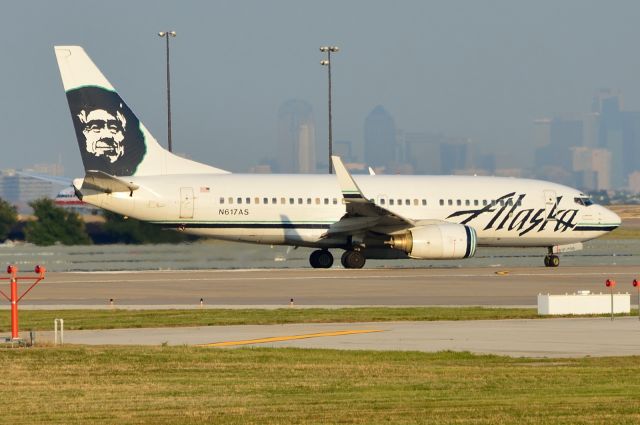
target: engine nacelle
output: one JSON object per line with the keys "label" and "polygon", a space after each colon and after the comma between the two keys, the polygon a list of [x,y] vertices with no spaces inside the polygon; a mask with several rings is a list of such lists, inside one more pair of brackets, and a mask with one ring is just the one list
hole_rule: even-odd
{"label": "engine nacelle", "polygon": [[406,252],[409,257],[417,259],[459,259],[472,257],[475,253],[477,242],[477,237],[474,229],[466,225],[451,223],[442,223],[440,224],[432,224],[409,229],[406,233],[392,236],[391,247]]}

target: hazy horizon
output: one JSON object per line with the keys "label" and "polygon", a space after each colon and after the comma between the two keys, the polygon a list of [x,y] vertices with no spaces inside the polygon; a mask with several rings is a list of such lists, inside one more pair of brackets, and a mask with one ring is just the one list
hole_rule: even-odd
{"label": "hazy horizon", "polygon": [[0,159],[0,168],[18,168],[40,163],[53,163],[60,154],[68,176],[82,175],[81,162],[52,46],[70,44],[82,46],[162,145],[166,145],[165,43],[156,32],[174,29],[178,35],[171,39],[172,112],[174,150],[215,166],[241,172],[275,154],[278,108],[288,99],[302,99],[312,105],[316,126],[317,158],[325,158],[327,133],[327,81],[318,46],[332,44],[342,49],[332,57],[334,140],[350,140],[359,156],[362,150],[364,118],[377,105],[383,105],[394,117],[397,127],[408,132],[438,132],[471,139],[485,151],[502,151],[514,167],[528,164],[533,142],[533,122],[536,118],[588,113],[593,95],[602,87],[621,91],[626,110],[640,110],[640,57],[634,48],[640,32],[636,23],[640,10],[640,2],[548,1],[529,3],[507,1],[403,2],[364,1],[311,3],[292,1],[150,2],[101,1],[5,2],[0,20],[5,31],[0,108],[6,153]]}

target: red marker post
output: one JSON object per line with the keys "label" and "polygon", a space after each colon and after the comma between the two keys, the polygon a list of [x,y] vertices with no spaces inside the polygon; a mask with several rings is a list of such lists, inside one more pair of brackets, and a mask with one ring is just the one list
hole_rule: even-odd
{"label": "red marker post", "polygon": [[[18,317],[18,303],[23,299],[25,295],[33,289],[39,282],[45,278],[46,269],[42,266],[36,266],[35,269],[36,276],[17,276],[18,268],[12,264],[7,267],[7,273],[11,276],[7,278],[0,278],[0,280],[9,280],[10,284],[10,298],[0,289],[0,294],[11,303],[11,340],[19,340]],[[34,283],[20,296],[18,296],[18,280],[34,280]]]}
{"label": "red marker post", "polygon": [[610,288],[611,300],[611,319],[613,322],[614,318],[614,308],[613,293],[613,289],[616,285],[616,281],[609,279],[607,279],[605,283],[606,287]]}
{"label": "red marker post", "polygon": [[637,280],[639,279],[634,279],[632,283],[633,287],[637,288],[638,298],[638,315],[640,321],[640,282]]}

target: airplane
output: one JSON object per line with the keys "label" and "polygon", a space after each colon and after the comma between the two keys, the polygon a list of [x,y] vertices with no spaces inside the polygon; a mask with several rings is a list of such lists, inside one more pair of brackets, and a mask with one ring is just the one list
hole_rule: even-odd
{"label": "airplane", "polygon": [[557,267],[560,261],[557,253],[580,249],[583,242],[599,237],[621,225],[620,216],[602,206],[594,204],[588,196],[576,189],[550,182],[531,179],[473,176],[351,175],[339,157],[332,157],[335,174],[309,175],[265,174],[238,174],[177,156],[162,148],[80,46],[55,46],[55,52],[85,170],[85,177],[72,180],[75,192],[83,202],[123,215],[192,234],[230,241],[315,248],[308,259],[312,268],[330,268],[335,260],[330,249],[344,250],[340,260],[345,269],[363,268],[367,259],[461,259],[473,257],[477,247],[547,247],[544,266]]}

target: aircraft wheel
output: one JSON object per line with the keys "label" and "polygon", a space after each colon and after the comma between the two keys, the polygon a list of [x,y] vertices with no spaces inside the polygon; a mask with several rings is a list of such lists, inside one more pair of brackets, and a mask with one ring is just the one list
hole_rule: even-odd
{"label": "aircraft wheel", "polygon": [[544,263],[546,267],[558,267],[560,262],[560,260],[558,256],[554,255],[546,255],[544,259]]}
{"label": "aircraft wheel", "polygon": [[309,259],[310,265],[314,268],[330,268],[333,264],[334,259],[331,253],[327,250],[317,250],[312,252]]}
{"label": "aircraft wheel", "polygon": [[341,257],[341,261],[342,265],[346,268],[353,269],[359,269],[363,267],[366,261],[364,255],[359,251],[345,251]]}

